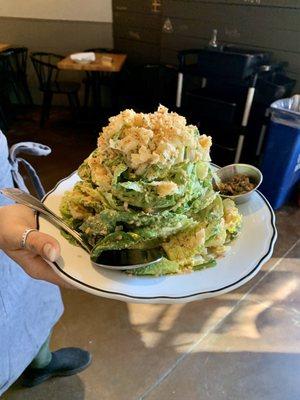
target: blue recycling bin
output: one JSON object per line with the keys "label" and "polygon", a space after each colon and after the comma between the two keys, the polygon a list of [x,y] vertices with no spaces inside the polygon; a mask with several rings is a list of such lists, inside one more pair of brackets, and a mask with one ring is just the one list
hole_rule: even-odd
{"label": "blue recycling bin", "polygon": [[293,193],[295,188],[300,181],[300,95],[296,95],[291,98],[278,100],[271,105],[271,119],[269,129],[268,137],[262,162],[261,169],[264,178],[260,189],[267,198],[274,209],[277,209],[290,199]]}

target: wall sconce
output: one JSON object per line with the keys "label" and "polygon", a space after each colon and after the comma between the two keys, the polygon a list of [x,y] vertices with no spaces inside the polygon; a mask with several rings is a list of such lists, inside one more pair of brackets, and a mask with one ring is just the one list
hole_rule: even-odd
{"label": "wall sconce", "polygon": [[163,25],[162,30],[165,33],[173,33],[174,29],[173,28],[172,22],[171,22],[170,18],[166,18]]}

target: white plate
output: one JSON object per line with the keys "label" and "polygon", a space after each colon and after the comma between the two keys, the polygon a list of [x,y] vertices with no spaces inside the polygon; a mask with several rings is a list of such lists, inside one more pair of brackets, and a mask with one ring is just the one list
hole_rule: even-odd
{"label": "white plate", "polygon": [[[150,303],[180,303],[198,300],[219,295],[235,289],[248,281],[255,276],[263,264],[271,257],[277,236],[275,225],[275,217],[271,207],[265,198],[260,192],[256,191],[249,202],[238,206],[244,218],[241,234],[232,244],[231,250],[225,257],[218,259],[215,267],[204,270],[186,274],[157,277],[135,277],[122,272],[107,270],[95,267],[91,264],[88,254],[81,248],[71,244],[61,236],[60,231],[39,215],[38,220],[40,230],[53,236],[60,242],[62,256],[59,262],[52,264],[53,270],[66,281],[80,289],[95,295],[129,302]],[[59,205],[65,191],[70,190],[79,179],[78,174],[74,173],[61,181],[43,199],[46,206],[59,215]]]}

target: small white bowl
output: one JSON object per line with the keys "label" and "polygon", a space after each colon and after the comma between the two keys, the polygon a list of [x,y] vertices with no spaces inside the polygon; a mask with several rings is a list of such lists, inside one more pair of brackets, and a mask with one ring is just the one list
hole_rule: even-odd
{"label": "small white bowl", "polygon": [[[220,193],[221,197],[225,198],[229,198],[233,200],[238,204],[246,203],[251,197],[254,191],[259,187],[262,182],[263,178],[261,171],[257,168],[251,165],[247,164],[232,164],[219,169],[214,173],[219,177],[220,181],[225,183],[227,181],[232,177],[237,174],[241,174],[245,175],[249,177],[251,182],[255,185],[253,189],[246,193],[235,195],[227,195]],[[215,182],[216,187],[218,187],[216,180]]]}

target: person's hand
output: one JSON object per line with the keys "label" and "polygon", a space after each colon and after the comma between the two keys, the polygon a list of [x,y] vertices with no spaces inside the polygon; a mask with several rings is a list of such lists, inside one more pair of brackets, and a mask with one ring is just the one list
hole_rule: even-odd
{"label": "person's hand", "polygon": [[35,279],[44,280],[62,286],[70,287],[56,274],[45,260],[53,262],[59,258],[60,254],[60,247],[58,242],[52,237],[44,233],[37,231],[33,231],[28,234],[24,249],[21,246],[22,235],[27,228],[36,228],[35,217],[32,210],[22,205],[13,205],[9,206],[0,207],[0,249],[4,251],[8,256],[21,266],[28,275]]}

